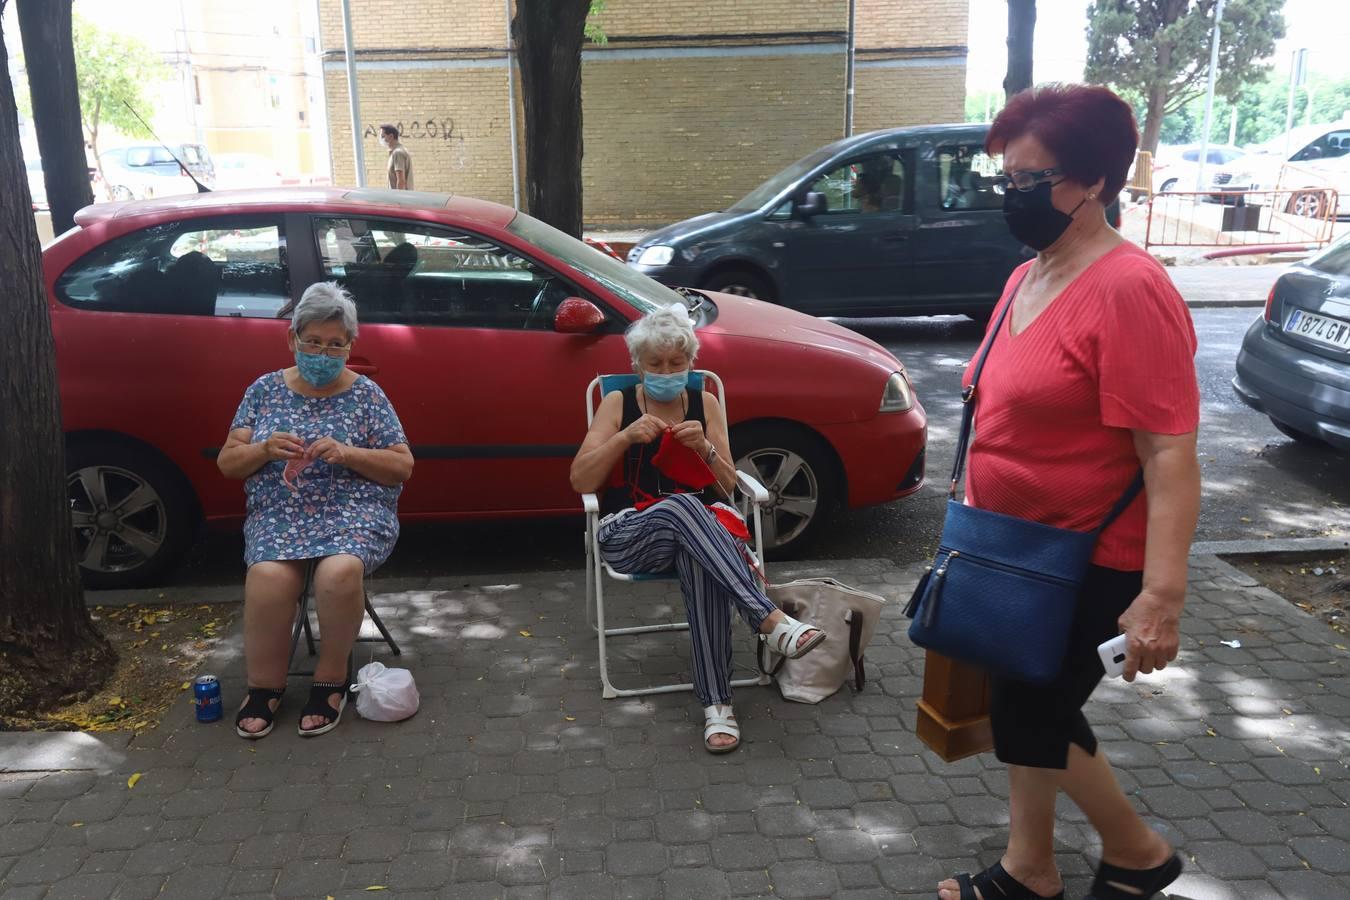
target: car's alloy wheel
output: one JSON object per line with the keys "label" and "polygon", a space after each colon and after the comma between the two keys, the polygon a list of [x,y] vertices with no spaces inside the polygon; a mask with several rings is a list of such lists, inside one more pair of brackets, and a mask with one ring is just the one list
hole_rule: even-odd
{"label": "car's alloy wheel", "polygon": [[80,566],[89,572],[105,574],[123,572],[142,567],[162,551],[166,539],[168,520],[164,500],[149,482],[134,472],[115,466],[92,465],[68,473],[68,487],[72,519],[77,541],[77,556]]}
{"label": "car's alloy wheel", "polygon": [[175,468],[148,449],[141,450],[116,443],[96,444],[77,442],[67,450],[67,487],[76,556],[86,588],[128,588],[152,584],[172,566],[193,541],[200,521],[189,484]]}
{"label": "car's alloy wheel", "polygon": [[1169,179],[1163,183],[1159,189],[1158,193],[1169,193],[1175,190],[1177,185],[1177,179]]}
{"label": "car's alloy wheel", "polygon": [[736,461],[737,468],[759,481],[770,493],[769,506],[761,511],[765,551],[776,557],[789,556],[808,543],[836,504],[835,479],[827,454],[814,440],[792,428],[759,426],[736,434],[733,438],[736,446],[743,448]]}
{"label": "car's alloy wheel", "polygon": [[1319,217],[1323,212],[1324,195],[1319,192],[1306,192],[1295,195],[1290,202],[1290,211],[1297,215],[1312,218]]}

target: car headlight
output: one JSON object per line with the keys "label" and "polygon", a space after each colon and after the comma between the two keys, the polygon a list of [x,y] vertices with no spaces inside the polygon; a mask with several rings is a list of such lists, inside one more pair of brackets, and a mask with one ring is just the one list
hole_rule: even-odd
{"label": "car headlight", "polygon": [[638,260],[639,265],[659,266],[668,264],[673,258],[674,250],[671,246],[655,245],[644,250]]}
{"label": "car headlight", "polygon": [[911,409],[914,404],[914,395],[911,387],[903,372],[896,372],[891,374],[886,384],[880,406],[880,412],[902,412]]}

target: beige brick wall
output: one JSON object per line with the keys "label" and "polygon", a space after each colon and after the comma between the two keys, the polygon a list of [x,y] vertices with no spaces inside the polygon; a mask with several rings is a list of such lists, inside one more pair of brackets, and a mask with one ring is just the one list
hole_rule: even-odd
{"label": "beige brick wall", "polygon": [[[781,167],[843,134],[845,75],[843,44],[814,45],[812,53],[740,49],[734,34],[845,30],[848,0],[665,0],[610,0],[599,22],[611,37],[685,36],[713,36],[694,45],[715,48],[713,56],[683,56],[678,49],[650,50],[665,42],[612,40],[608,48],[588,51],[583,70],[585,220],[594,224],[658,224],[727,206]],[[366,132],[386,121],[404,125],[419,189],[459,192],[509,204],[512,194],[506,71],[488,52],[472,52],[505,44],[504,12],[500,0],[455,0],[453,18],[441,0],[353,0],[354,30],[361,49],[385,50],[384,61],[360,66],[361,113]],[[915,52],[866,54],[866,48],[932,47],[948,64],[857,68],[855,131],[963,119],[965,65],[950,62],[968,40],[968,0],[857,0],[859,60],[916,56]],[[354,183],[345,78],[340,68],[324,71],[336,183]],[[341,51],[340,0],[320,0],[324,51]],[[364,140],[369,185],[384,185],[386,152],[369,132]],[[459,48],[459,53],[388,53],[417,47]],[[417,29],[396,24],[394,7]],[[431,67],[400,66],[399,57]],[[635,58],[626,51],[649,49]]]}
{"label": "beige brick wall", "polygon": [[961,65],[937,67],[861,68],[856,70],[854,124],[856,133],[906,125],[952,123],[964,121],[966,66]]}
{"label": "beige brick wall", "polygon": [[[449,191],[506,203],[512,201],[508,101],[505,67],[499,66],[428,69],[360,69],[358,74],[364,149],[369,186],[386,186],[387,153],[373,132],[385,121],[402,127],[405,145],[413,157],[415,185],[419,190]],[[326,81],[335,184],[355,184],[346,77],[329,69]]]}
{"label": "beige brick wall", "polygon": [[843,135],[844,56],[841,52],[821,55],[648,59],[587,62],[583,74],[585,146],[583,186],[588,223],[661,223],[728,206],[773,173],[812,150]]}
{"label": "beige brick wall", "polygon": [[[847,29],[848,0],[699,0],[607,0],[605,9],[595,20],[607,36],[712,35],[747,33],[832,31],[843,32]],[[860,4],[874,0],[859,0]]]}
{"label": "beige brick wall", "polygon": [[856,0],[855,43],[860,50],[871,48],[967,46],[968,42],[970,7],[969,0]]}
{"label": "beige brick wall", "polygon": [[[359,0],[350,3],[354,44],[361,50],[404,48],[463,48],[504,47],[507,38],[503,0]],[[341,51],[344,45],[340,0],[318,0],[322,49]]]}

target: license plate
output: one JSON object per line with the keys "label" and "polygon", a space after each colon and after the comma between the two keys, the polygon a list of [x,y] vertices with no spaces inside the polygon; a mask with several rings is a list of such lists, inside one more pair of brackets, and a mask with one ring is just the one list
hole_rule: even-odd
{"label": "license plate", "polygon": [[1340,320],[1312,313],[1299,309],[1293,309],[1287,318],[1283,329],[1285,333],[1295,335],[1328,346],[1343,350],[1350,350],[1350,322]]}

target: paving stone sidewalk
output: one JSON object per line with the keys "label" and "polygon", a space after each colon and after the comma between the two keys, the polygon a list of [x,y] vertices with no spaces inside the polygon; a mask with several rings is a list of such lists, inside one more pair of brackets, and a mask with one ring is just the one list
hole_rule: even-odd
{"label": "paving stone sidewalk", "polygon": [[[891,599],[868,658],[870,680],[864,693],[844,691],[817,707],[787,703],[771,688],[742,689],[737,695],[744,745],[734,754],[713,757],[701,749],[701,711],[690,694],[607,701],[600,697],[594,638],[583,613],[581,572],[391,583],[374,580],[378,607],[406,651],[397,663],[380,647],[375,658],[413,669],[423,700],[419,715],[399,725],[366,722],[350,711],[337,732],[307,741],[294,734],[303,686],[294,682],[273,735],[253,744],[236,738],[231,722],[199,726],[185,701],[154,733],[97,740],[87,735],[0,735],[0,898],[371,897],[409,898],[837,898],[934,897],[938,879],[996,861],[1006,825],[1007,780],[992,755],[944,764],[913,736],[923,655],[907,641],[901,609],[918,572],[863,560],[776,568],[772,575],[830,574]],[[1135,803],[1192,861],[1172,898],[1350,899],[1350,656],[1324,626],[1212,556],[1194,559],[1181,663],[1133,685],[1104,684],[1089,714]],[[685,636],[666,634],[613,643],[617,682],[671,678],[685,669]],[[1064,803],[1056,843],[1071,899],[1085,896],[1097,848],[1080,814]],[[631,619],[658,619],[683,610],[673,586],[650,582],[611,602]],[[229,707],[241,698],[242,667],[237,634],[215,662]]]}

